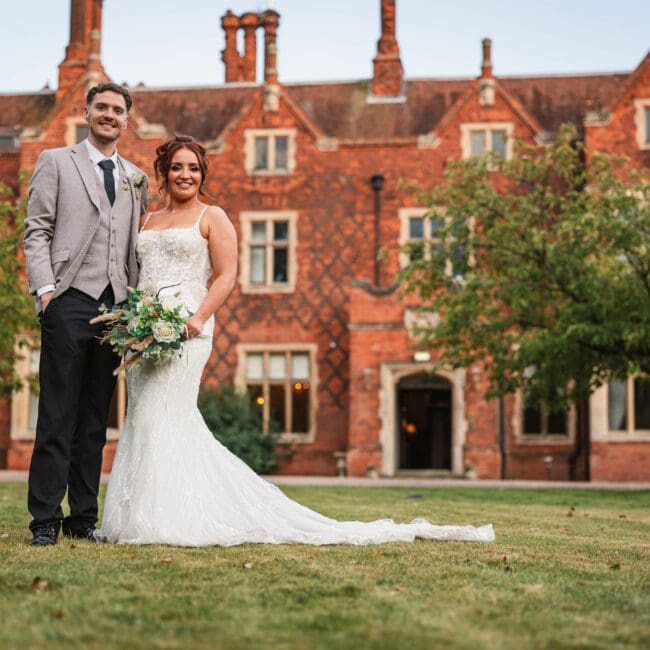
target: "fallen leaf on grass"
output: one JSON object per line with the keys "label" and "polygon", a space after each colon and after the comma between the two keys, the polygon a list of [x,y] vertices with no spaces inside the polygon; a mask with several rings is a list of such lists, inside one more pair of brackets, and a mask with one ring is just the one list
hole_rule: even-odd
{"label": "fallen leaf on grass", "polygon": [[243,564],[243,568],[245,569],[249,569],[253,568],[254,564],[255,563],[249,562],[247,562]]}
{"label": "fallen leaf on grass", "polygon": [[35,591],[46,591],[49,589],[49,585],[48,581],[37,576],[34,579],[32,583],[32,589]]}
{"label": "fallen leaf on grass", "polygon": [[166,557],[162,557],[159,562],[164,564],[168,564],[173,562],[172,558],[168,556],[164,556]]}
{"label": "fallen leaf on grass", "polygon": [[57,609],[53,609],[51,613],[52,617],[60,619],[64,617],[64,613],[63,610],[56,608]]}

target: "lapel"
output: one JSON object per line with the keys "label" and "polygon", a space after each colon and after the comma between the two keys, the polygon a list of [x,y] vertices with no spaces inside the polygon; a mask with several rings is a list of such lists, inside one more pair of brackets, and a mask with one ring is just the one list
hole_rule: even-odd
{"label": "lapel", "polygon": [[[123,193],[128,191],[131,199],[131,204],[132,218],[135,214],[135,189],[132,182],[129,177],[129,169],[122,158],[118,154],[118,164],[120,176],[118,186],[118,197]],[[116,198],[116,203],[119,201]]]}
{"label": "lapel", "polygon": [[100,201],[97,189],[96,175],[89,157],[87,149],[83,141],[71,148],[71,157],[82,179],[89,197],[91,201],[98,211],[100,210]]}

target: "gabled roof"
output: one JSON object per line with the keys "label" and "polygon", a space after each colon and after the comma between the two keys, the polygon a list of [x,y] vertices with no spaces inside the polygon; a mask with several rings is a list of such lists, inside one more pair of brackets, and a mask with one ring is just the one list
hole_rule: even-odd
{"label": "gabled roof", "polygon": [[55,97],[55,92],[50,90],[34,93],[0,94],[0,127],[14,127],[37,126],[43,122],[54,105]]}
{"label": "gabled roof", "polygon": [[405,84],[405,102],[368,102],[369,80],[353,82],[309,84],[287,84],[287,90],[328,136],[350,139],[363,139],[390,138],[421,135],[430,132],[457,98],[463,92],[470,80],[407,80]]}
{"label": "gabled roof", "polygon": [[[457,99],[475,83],[476,79],[411,79],[405,81],[405,101],[367,102],[369,81],[332,82],[284,84],[285,95],[313,122],[313,127],[327,136],[344,139],[371,140],[412,137],[432,132]],[[260,84],[227,84],[213,87],[181,88],[130,88],[138,114],[149,123],[162,123],[169,133],[188,132],[203,141],[214,141],[252,100],[260,88]],[[553,132],[566,120],[581,127],[585,112],[605,107],[619,91],[630,73],[527,77],[496,77],[498,81],[545,130]],[[54,103],[54,94],[51,90],[38,93],[0,95],[0,127],[38,125],[46,118]]]}
{"label": "gabled roof", "polygon": [[648,51],[643,59],[633,72],[629,74],[623,83],[621,83],[617,91],[610,100],[607,107],[609,112],[614,112],[618,105],[619,104],[645,71],[646,69],[650,67],[650,51]]}
{"label": "gabled roof", "polygon": [[556,132],[562,123],[570,122],[581,128],[586,111],[596,111],[605,107],[620,86],[630,73],[611,73],[609,74],[561,75],[533,77],[501,77],[500,81],[513,94],[518,97],[529,112],[535,116],[546,131]]}
{"label": "gabled roof", "polygon": [[258,84],[226,85],[214,87],[165,89],[128,88],[140,115],[150,123],[162,123],[170,134],[179,133],[191,135],[201,141],[208,141],[216,139],[230,121],[236,117],[244,106],[260,88]]}

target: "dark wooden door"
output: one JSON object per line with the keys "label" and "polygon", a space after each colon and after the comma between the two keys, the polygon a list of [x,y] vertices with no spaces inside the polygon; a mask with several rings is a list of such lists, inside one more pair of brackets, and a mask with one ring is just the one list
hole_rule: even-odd
{"label": "dark wooden door", "polygon": [[399,440],[399,469],[451,469],[451,390],[446,388],[412,387],[398,388]]}

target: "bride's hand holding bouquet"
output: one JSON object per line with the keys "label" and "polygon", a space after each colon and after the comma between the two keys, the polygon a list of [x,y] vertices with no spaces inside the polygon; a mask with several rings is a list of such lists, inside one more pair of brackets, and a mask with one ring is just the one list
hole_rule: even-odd
{"label": "bride's hand holding bouquet", "polygon": [[118,374],[127,368],[136,365],[145,359],[157,364],[172,358],[180,348],[184,338],[188,336],[187,322],[191,316],[177,294],[171,295],[161,295],[161,291],[171,287],[164,287],[157,292],[152,289],[129,289],[127,300],[109,309],[103,304],[100,308],[101,314],[90,321],[92,323],[106,323],[107,328],[100,341],[110,344],[113,350],[122,356],[122,362],[113,374]]}

